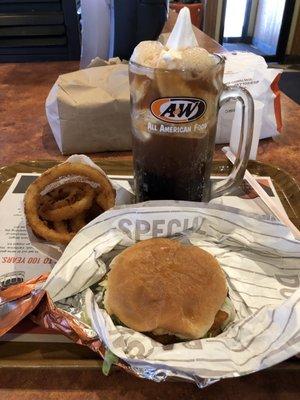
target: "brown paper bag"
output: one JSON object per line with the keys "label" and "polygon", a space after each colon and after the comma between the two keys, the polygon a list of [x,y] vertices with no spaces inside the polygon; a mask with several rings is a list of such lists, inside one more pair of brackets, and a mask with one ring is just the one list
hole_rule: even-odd
{"label": "brown paper bag", "polygon": [[131,150],[130,111],[130,103],[128,73],[128,65],[116,64],[89,68],[66,74],[60,76],[52,88],[46,100],[46,110],[47,118],[60,151],[64,154],[89,153],[108,151]]}

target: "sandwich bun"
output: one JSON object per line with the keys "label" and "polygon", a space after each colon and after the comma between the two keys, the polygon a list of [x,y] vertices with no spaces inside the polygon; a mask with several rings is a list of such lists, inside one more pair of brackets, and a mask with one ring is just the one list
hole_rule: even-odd
{"label": "sandwich bun", "polygon": [[189,245],[183,245],[176,241],[164,238],[157,238],[142,241],[124,250],[111,262],[107,280],[104,302],[105,309],[111,316],[115,316],[126,326],[140,332],[150,332],[156,335],[170,334],[183,339],[195,339],[203,337],[213,325],[217,314],[226,299],[227,293],[227,287],[225,275],[215,258],[207,252],[195,246]]}

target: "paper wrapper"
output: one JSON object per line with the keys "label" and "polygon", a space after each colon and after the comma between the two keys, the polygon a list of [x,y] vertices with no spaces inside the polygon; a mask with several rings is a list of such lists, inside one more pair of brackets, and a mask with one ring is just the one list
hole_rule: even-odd
{"label": "paper wrapper", "polygon": [[[48,242],[43,239],[37,237],[33,232],[31,228],[27,224],[27,230],[30,242],[34,247],[42,253],[54,260],[58,260],[63,252],[65,248],[65,246]],[[112,180],[110,180],[113,186],[116,191],[116,205],[129,204],[133,202],[134,196],[133,192],[129,186],[124,183],[123,185]],[[104,171],[97,165],[88,157],[84,155],[71,155],[65,162],[81,164],[80,163],[88,165],[98,170],[109,179]],[[65,179],[64,178],[64,182],[74,181],[78,181],[78,178],[74,177],[69,177]]]}
{"label": "paper wrapper", "polygon": [[47,97],[45,106],[47,118],[57,144],[62,154],[89,153],[108,151],[122,151],[131,149],[130,107],[129,96],[128,65],[121,64],[109,65],[98,64],[102,61],[98,59],[94,63],[99,66],[81,70],[59,76]]}
{"label": "paper wrapper", "polygon": [[[299,269],[300,243],[294,239],[288,229],[272,217],[261,216],[210,203],[166,202],[150,202],[110,210],[101,215],[84,228],[70,243],[43,286],[57,306],[72,315],[100,340],[105,348],[109,349],[138,376],[161,382],[169,377],[182,378],[196,382],[201,387],[220,379],[248,374],[272,366],[300,352],[299,320],[300,316],[300,288]],[[108,314],[100,306],[101,294],[94,285],[107,273],[109,263],[121,250],[140,240],[163,236],[185,241],[202,248],[214,255],[226,273],[230,296],[236,309],[236,318],[220,336],[169,345],[162,345],[142,334],[121,326],[115,326]]]}

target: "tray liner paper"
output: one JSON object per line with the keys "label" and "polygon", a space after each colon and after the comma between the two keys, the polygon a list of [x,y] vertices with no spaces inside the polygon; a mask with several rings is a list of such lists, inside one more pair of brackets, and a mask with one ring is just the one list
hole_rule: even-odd
{"label": "tray liner paper", "polygon": [[[214,204],[165,201],[146,203],[113,209],[102,214],[82,229],[70,243],[43,285],[39,283],[31,293],[32,298],[40,291],[47,291],[49,298],[44,297],[34,314],[35,320],[44,326],[53,327],[71,337],[75,342],[87,345],[102,355],[105,347],[119,357],[120,365],[139,376],[161,382],[168,377],[177,377],[196,382],[199,387],[203,387],[219,379],[244,375],[269,367],[300,352],[300,296],[299,267],[300,245],[285,226],[271,217],[243,212],[237,209]],[[110,317],[100,306],[100,296],[92,285],[97,283],[106,273],[110,260],[123,249],[140,240],[166,236],[201,247],[215,256],[226,274],[230,296],[236,309],[236,318],[220,336],[170,345],[162,345],[142,334],[122,326],[115,326]],[[0,318],[10,302],[5,300],[8,289],[0,293]]]}

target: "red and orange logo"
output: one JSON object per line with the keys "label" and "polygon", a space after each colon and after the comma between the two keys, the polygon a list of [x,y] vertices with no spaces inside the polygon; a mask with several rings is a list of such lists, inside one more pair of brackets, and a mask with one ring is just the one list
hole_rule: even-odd
{"label": "red and orange logo", "polygon": [[197,119],[204,115],[207,107],[206,103],[203,99],[187,97],[176,97],[170,98],[164,97],[166,98],[160,98],[153,101],[150,106],[151,112],[155,117],[162,121],[172,123],[184,123],[196,120]]}

